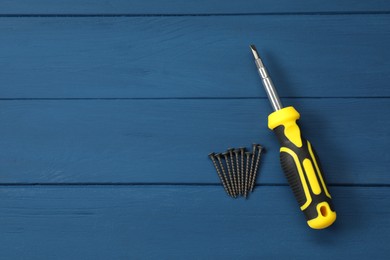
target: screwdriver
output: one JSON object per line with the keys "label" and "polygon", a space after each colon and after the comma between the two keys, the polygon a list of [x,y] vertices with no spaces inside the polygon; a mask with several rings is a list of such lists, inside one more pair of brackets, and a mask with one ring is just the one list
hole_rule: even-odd
{"label": "screwdriver", "polygon": [[332,204],[331,196],[326,185],[318,157],[310,143],[302,137],[300,129],[296,121],[300,118],[300,114],[291,106],[287,107],[283,107],[272,81],[254,45],[249,45],[254,56],[256,65],[264,87],[274,112],[268,116],[268,127],[275,132],[281,146],[280,151],[280,160],[281,166],[302,212],[303,212],[310,228],[317,229],[322,229],[331,225],[336,219],[336,213]]}

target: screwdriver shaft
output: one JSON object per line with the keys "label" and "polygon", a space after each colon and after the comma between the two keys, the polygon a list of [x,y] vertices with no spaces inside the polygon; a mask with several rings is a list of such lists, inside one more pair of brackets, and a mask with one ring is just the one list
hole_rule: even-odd
{"label": "screwdriver shaft", "polygon": [[250,45],[250,48],[252,52],[255,59],[255,63],[257,67],[260,76],[262,80],[263,85],[266,92],[269,100],[274,111],[275,111],[279,110],[283,108],[283,106],[280,100],[277,92],[270,77],[269,76],[267,71],[259,55],[255,46],[256,45]]}

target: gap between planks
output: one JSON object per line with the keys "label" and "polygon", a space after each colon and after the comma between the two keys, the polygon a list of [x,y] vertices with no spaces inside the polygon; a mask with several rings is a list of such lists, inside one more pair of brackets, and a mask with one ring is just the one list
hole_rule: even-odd
{"label": "gap between planks", "polygon": [[[92,100],[109,100],[107,101],[116,100],[267,100],[267,97],[150,97],[118,98],[106,98],[100,97],[102,98],[0,98],[0,101],[60,101],[79,101],[77,100],[83,101],[83,100],[87,101]],[[310,97],[306,96],[302,97],[298,96],[293,97],[287,96],[280,96],[281,98],[292,99],[389,99],[390,96],[363,97],[359,97],[339,96],[338,97],[316,96]]]}
{"label": "gap between planks", "polygon": [[67,17],[71,18],[98,17],[159,17],[199,17],[222,16],[304,16],[313,16],[317,15],[330,16],[353,15],[386,15],[390,14],[390,11],[371,11],[349,12],[335,12],[329,11],[331,12],[268,12],[260,13],[262,12],[254,13],[220,13],[198,14],[185,13],[183,14],[131,14],[124,13],[112,14],[52,14],[0,14],[0,18],[28,18],[32,17],[47,18],[60,18]]}
{"label": "gap between planks", "polygon": [[[84,182],[86,183],[0,183],[0,187],[30,187],[41,186],[46,187],[59,186],[63,187],[70,186],[68,187],[77,186],[109,186],[107,187],[116,186],[146,186],[169,187],[186,186],[190,186],[194,187],[199,186],[199,187],[204,186],[217,187],[223,185],[216,183],[129,183],[123,182],[103,183]],[[386,188],[390,187],[390,184],[360,184],[338,183],[328,183],[328,186],[333,187],[356,187],[381,188]],[[255,187],[288,187],[288,184],[280,183],[267,183],[263,184],[256,184]]]}

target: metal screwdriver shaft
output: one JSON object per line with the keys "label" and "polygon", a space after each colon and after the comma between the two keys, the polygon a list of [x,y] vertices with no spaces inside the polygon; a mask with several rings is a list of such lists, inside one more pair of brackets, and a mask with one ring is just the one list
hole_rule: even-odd
{"label": "metal screwdriver shaft", "polygon": [[250,48],[252,52],[255,59],[255,63],[257,67],[260,76],[262,80],[263,85],[266,92],[269,100],[274,111],[276,111],[282,109],[283,107],[276,90],[270,77],[269,76],[267,71],[259,55],[255,46],[250,44]]}

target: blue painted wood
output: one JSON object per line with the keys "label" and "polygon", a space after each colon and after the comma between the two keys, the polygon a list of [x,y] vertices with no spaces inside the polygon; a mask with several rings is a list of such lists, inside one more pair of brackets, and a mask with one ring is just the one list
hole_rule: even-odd
{"label": "blue painted wood", "polygon": [[386,259],[390,252],[388,245],[390,222],[389,201],[390,192],[389,188],[370,188],[336,187],[331,188],[339,216],[335,224],[329,229],[320,231],[309,229],[288,187],[259,187],[249,200],[233,200],[225,195],[221,187],[143,187],[0,187],[0,216],[0,248],[2,255],[9,259],[221,259],[285,259],[293,257],[323,259]]}
{"label": "blue painted wood", "polygon": [[379,0],[365,1],[361,0],[355,1],[315,1],[304,0],[297,2],[293,2],[286,0],[248,0],[244,1],[224,0],[210,0],[188,1],[172,0],[163,2],[156,0],[133,1],[119,0],[110,0],[112,1],[98,0],[93,1],[85,0],[42,0],[34,1],[34,4],[27,0],[18,0],[14,1],[0,1],[0,13],[3,14],[115,14],[119,13],[140,14],[210,14],[232,13],[236,14],[241,13],[271,13],[280,12],[284,13],[297,12],[345,12],[390,11],[389,1]]}
{"label": "blue painted wood", "polygon": [[[389,1],[301,2],[280,1],[176,1],[84,1],[43,0],[33,1],[0,1],[0,84],[0,143],[0,259],[279,259],[292,258],[341,259],[358,258],[387,259],[389,254],[389,157],[390,94],[389,5]],[[266,115],[270,112],[247,46],[250,42],[257,44],[283,97],[285,104],[295,105],[302,114],[303,130],[319,152],[338,213],[338,221],[329,229],[317,232],[308,228],[282,175],[278,161],[278,146],[273,135],[266,127]],[[248,201],[231,199],[226,196],[206,155],[212,150],[220,151],[230,146],[240,146],[258,141],[267,147],[258,187]]]}
{"label": "blue painted wood", "polygon": [[201,97],[265,97],[248,46],[251,42],[257,44],[282,97],[390,97],[390,88],[385,87],[390,80],[390,42],[390,15],[351,15],[343,16],[311,15],[293,16],[154,17],[24,18],[1,18],[0,23],[0,98],[90,98]]}
{"label": "blue painted wood", "polygon": [[[267,127],[267,115],[272,111],[267,99],[205,99],[191,100],[60,100],[44,101],[40,100],[4,101],[0,102],[1,111],[0,116],[0,170],[2,183],[74,183],[81,182],[104,183],[108,182],[133,183],[220,183],[207,155],[211,151],[221,152],[230,147],[250,146],[254,141],[262,144],[268,149],[263,159],[259,183],[286,183],[279,164],[279,146],[274,135]],[[301,112],[303,131],[317,150],[322,160],[325,173],[330,183],[345,184],[390,184],[390,178],[388,172],[390,161],[388,148],[390,144],[389,134],[390,120],[386,114],[390,109],[390,99],[285,99],[283,103],[293,105]],[[379,122],[382,127],[372,127]]]}

